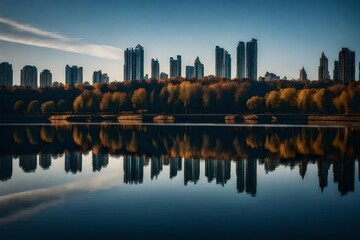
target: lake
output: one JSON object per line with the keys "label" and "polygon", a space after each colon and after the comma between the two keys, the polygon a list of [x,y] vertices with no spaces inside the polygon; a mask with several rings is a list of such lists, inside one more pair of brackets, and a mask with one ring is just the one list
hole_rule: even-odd
{"label": "lake", "polygon": [[257,239],[261,238],[282,239],[360,239],[360,174],[360,129],[347,127],[329,127],[297,125],[175,124],[161,125],[155,124],[121,125],[113,123],[99,124],[76,124],[54,125],[48,124],[0,125],[0,239],[226,239]]}

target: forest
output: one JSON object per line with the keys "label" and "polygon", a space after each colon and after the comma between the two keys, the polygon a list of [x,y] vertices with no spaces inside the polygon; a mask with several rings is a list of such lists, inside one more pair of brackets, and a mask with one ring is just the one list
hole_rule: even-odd
{"label": "forest", "polygon": [[166,80],[159,80],[116,82],[108,84],[77,84],[73,86],[68,85],[55,87],[33,89],[21,86],[8,87],[0,87],[0,114],[114,114],[137,113],[162,114],[211,114],[215,113],[226,114],[273,113],[353,114],[360,113],[360,82],[342,83],[331,81],[288,81],[284,80],[270,81],[233,80],[209,77],[198,80],[193,79],[173,78]]}

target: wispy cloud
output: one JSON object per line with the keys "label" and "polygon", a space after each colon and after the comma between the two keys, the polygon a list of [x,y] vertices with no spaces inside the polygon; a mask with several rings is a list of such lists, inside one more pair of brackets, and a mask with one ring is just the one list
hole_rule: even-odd
{"label": "wispy cloud", "polygon": [[121,55],[121,49],[105,45],[90,44],[81,41],[77,39],[67,37],[61,34],[44,30],[25,24],[14,21],[10,19],[4,18],[0,18],[0,40],[16,43],[49,48],[78,53],[93,56],[104,58],[113,59],[120,59]]}

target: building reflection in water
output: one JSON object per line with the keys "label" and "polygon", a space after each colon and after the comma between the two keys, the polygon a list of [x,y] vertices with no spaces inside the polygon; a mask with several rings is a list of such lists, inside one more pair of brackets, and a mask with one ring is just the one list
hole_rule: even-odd
{"label": "building reflection in water", "polygon": [[231,168],[231,162],[227,160],[218,160],[208,159],[210,160],[205,160],[205,175],[207,178],[208,182],[212,182],[215,178],[217,184],[221,184],[223,186],[228,182],[226,181],[230,180]]}
{"label": "building reflection in water", "polygon": [[35,154],[28,154],[26,155],[20,155],[19,160],[19,167],[26,173],[35,172],[37,167],[37,155]]}
{"label": "building reflection in water", "polygon": [[188,159],[185,159],[184,164],[184,185],[186,185],[190,182],[193,182],[195,185],[198,181],[200,176],[200,160],[192,158]]}
{"label": "building reflection in water", "polygon": [[143,157],[139,157],[128,155],[127,154],[124,158],[123,163],[124,179],[124,183],[129,184],[139,184],[143,183],[143,178],[144,172],[143,174],[144,163],[144,159]]}
{"label": "building reflection in water", "polygon": [[180,158],[171,158],[170,161],[170,179],[171,179],[177,176],[177,173],[180,171],[182,171],[182,159]]}
{"label": "building reflection in water", "polygon": [[247,159],[241,159],[236,162],[237,185],[237,191],[240,193],[244,192],[244,191],[252,196],[256,196],[257,186],[257,161],[254,159],[251,160]]}
{"label": "building reflection in water", "polygon": [[100,171],[101,171],[101,169],[106,167],[108,165],[109,161],[109,155],[107,154],[93,154],[92,157],[92,166],[93,172]]}
{"label": "building reflection in water", "polygon": [[266,173],[274,171],[280,166],[290,166],[290,170],[298,166],[301,179],[305,178],[309,163],[316,164],[319,188],[323,191],[329,184],[329,172],[332,167],[333,180],[338,186],[339,192],[344,195],[355,190],[355,161],[360,158],[360,149],[357,145],[360,141],[360,130],[356,128],[305,128],[231,127],[201,127],[193,126],[189,128],[180,126],[168,127],[151,126],[141,127],[114,125],[75,125],[59,126],[18,126],[14,127],[0,126],[0,178],[2,182],[11,179],[13,172],[13,158],[19,157],[19,166],[24,173],[36,172],[38,158],[40,168],[46,170],[51,168],[52,155],[56,156],[65,153],[65,172],[77,173],[82,171],[82,153],[92,151],[92,170],[97,173],[109,164],[109,156],[124,156],[123,165],[124,169],[124,183],[138,184],[143,182],[144,168],[149,165],[151,180],[157,179],[164,170],[164,166],[169,166],[169,175],[170,179],[177,177],[180,171],[183,171],[185,185],[192,183],[196,184],[200,178],[200,159],[204,159],[204,173],[206,180],[224,186],[228,183],[231,177],[231,164],[235,161],[236,188],[239,193],[246,193],[256,197],[257,191],[257,167],[263,166]]}
{"label": "building reflection in water", "polygon": [[6,155],[0,155],[0,181],[6,181],[10,179],[11,179],[13,170],[13,161],[12,156]]}
{"label": "building reflection in water", "polygon": [[75,174],[82,171],[82,154],[79,152],[66,152],[65,155],[65,172],[67,173],[71,171],[74,175]]}
{"label": "building reflection in water", "polygon": [[162,159],[159,157],[155,157],[151,158],[151,179],[152,181],[155,177],[157,180],[158,175],[159,175],[163,168],[162,163]]}
{"label": "building reflection in water", "polygon": [[51,154],[47,153],[40,153],[39,156],[39,164],[42,169],[46,170],[50,168],[51,164]]}

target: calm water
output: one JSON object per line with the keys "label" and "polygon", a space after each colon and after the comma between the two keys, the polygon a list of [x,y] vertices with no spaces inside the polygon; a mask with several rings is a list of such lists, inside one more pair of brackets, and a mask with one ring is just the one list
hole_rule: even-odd
{"label": "calm water", "polygon": [[248,239],[255,238],[302,239],[360,239],[360,164],[360,130],[349,128],[242,126],[124,126],[113,124],[83,125],[58,125],[0,126],[0,239],[162,239]]}

